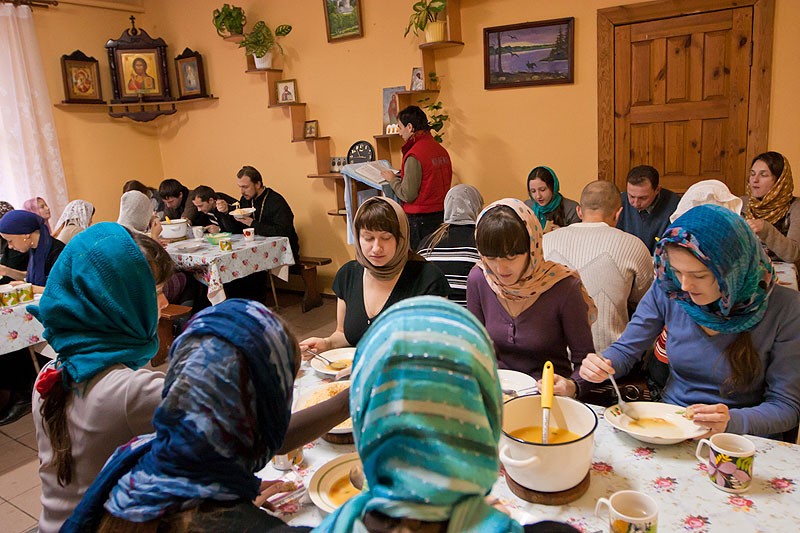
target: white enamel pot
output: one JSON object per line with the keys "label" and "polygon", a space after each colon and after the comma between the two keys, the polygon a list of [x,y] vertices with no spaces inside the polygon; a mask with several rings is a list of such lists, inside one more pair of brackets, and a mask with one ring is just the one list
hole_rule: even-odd
{"label": "white enamel pot", "polygon": [[527,395],[509,399],[504,405],[502,431],[499,446],[499,458],[511,478],[520,485],[538,492],[560,492],[577,486],[587,474],[591,466],[594,444],[594,433],[598,424],[597,416],[591,408],[579,401],[554,395],[550,418],[551,427],[566,429],[578,435],[578,439],[570,442],[554,444],[533,443],[509,436],[512,432],[525,427],[542,425],[541,395]]}

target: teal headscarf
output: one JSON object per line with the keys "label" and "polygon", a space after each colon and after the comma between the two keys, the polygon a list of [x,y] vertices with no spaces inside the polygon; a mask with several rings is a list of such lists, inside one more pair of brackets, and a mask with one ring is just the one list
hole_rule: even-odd
{"label": "teal headscarf", "polygon": [[119,224],[104,222],[92,226],[75,236],[64,249],[51,271],[39,306],[28,306],[27,310],[42,323],[45,329],[43,336],[58,354],[58,365],[77,383],[84,382],[111,365],[120,363],[136,369],[146,364],[157,352],[159,344],[157,334],[157,298],[154,278],[148,263],[129,233]]}
{"label": "teal headscarf", "polygon": [[[762,320],[767,309],[769,297],[776,283],[774,267],[761,246],[759,240],[742,217],[725,208],[715,205],[702,205],[690,209],[669,226],[655,248],[654,261],[657,278],[656,282],[669,298],[675,299],[695,322],[712,330],[724,333],[738,333],[752,329]],[[675,244],[688,250],[711,271],[718,283],[721,296],[719,300],[708,305],[698,305],[693,302],[690,295],[683,290],[671,267],[667,250],[667,244]]]}
{"label": "teal headscarf", "polygon": [[359,343],[354,362],[354,376],[350,391],[350,404],[355,442],[362,462],[369,490],[350,500],[313,531],[323,532],[366,532],[362,519],[367,512],[374,510],[392,517],[432,521],[449,521],[448,532],[522,531],[522,527],[508,516],[487,504],[484,499],[497,479],[499,467],[497,445],[501,430],[502,403],[491,339],[484,328],[470,312],[443,298],[424,296],[403,300],[382,313]]}
{"label": "teal headscarf", "polygon": [[[535,168],[529,173],[527,181],[529,196],[531,200],[531,208],[543,228],[546,226],[547,219],[546,215],[558,208],[562,200],[562,196],[559,191],[560,189],[560,184],[555,172],[551,168],[544,166],[540,166]],[[533,197],[530,193],[530,188],[529,184],[532,179],[540,179],[533,176],[534,171],[538,168],[542,168],[547,170],[551,175],[553,179],[553,195],[549,203],[542,207]]]}

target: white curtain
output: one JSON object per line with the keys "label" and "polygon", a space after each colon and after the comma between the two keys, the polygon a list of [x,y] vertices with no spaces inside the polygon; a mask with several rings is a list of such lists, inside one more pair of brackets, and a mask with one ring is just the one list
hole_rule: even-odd
{"label": "white curtain", "polygon": [[25,200],[39,196],[45,198],[56,220],[68,201],[67,190],[50,100],[30,6],[0,5],[0,200],[8,201],[19,210]]}

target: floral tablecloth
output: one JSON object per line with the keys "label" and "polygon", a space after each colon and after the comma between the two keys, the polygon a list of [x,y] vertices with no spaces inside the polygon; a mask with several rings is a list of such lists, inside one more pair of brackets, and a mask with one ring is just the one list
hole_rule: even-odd
{"label": "floral tablecloth", "polygon": [[[294,264],[294,260],[288,238],[284,237],[267,237],[257,236],[251,241],[245,241],[242,235],[231,235],[232,251],[222,251],[218,245],[213,245],[204,240],[200,241],[189,240],[167,245],[166,249],[179,269],[193,272],[197,279],[208,286],[208,298],[214,305],[226,299],[223,284],[260,271],[270,270],[275,275],[284,280],[288,280],[288,266]],[[192,252],[185,252],[178,249],[188,243],[196,243],[204,246],[199,250]]]}
{"label": "floral tablecloth", "polygon": [[27,311],[26,306],[32,304],[37,304],[41,296],[37,294],[34,301],[10,307],[0,307],[0,354],[4,354],[29,347],[42,341],[43,325]]}
{"label": "floral tablecloth", "polygon": [[[593,516],[596,500],[623,489],[639,490],[652,496],[659,504],[659,530],[666,532],[688,531],[697,533],[722,531],[753,532],[798,531],[800,522],[800,446],[756,437],[747,437],[755,443],[754,478],[748,491],[739,495],[728,494],[713,487],[705,472],[705,465],[698,462],[695,456],[696,440],[669,446],[642,443],[615,429],[602,419],[603,409],[598,407],[596,411],[601,419],[596,434],[590,487],[586,494],[576,501],[564,506],[546,506],[527,503],[510,493],[503,475],[499,476],[491,493],[503,503],[517,520],[527,523],[548,519],[564,521],[585,532],[608,531],[608,519]],[[305,446],[303,463],[295,470],[308,486],[315,470],[339,455],[355,451],[354,445],[335,445],[320,439]],[[317,526],[325,515],[313,505],[307,494],[280,506],[278,516],[291,525]],[[320,383],[320,377],[304,362],[296,385],[296,394],[302,395]],[[264,479],[277,479],[285,474],[268,466],[258,474]]]}

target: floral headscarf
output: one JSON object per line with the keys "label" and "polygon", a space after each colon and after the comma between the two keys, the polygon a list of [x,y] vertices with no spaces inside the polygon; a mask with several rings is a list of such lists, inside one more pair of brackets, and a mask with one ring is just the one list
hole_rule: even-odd
{"label": "floral headscarf", "polygon": [[793,199],[794,186],[792,176],[791,168],[787,158],[783,156],[783,170],[772,187],[763,198],[759,199],[753,197],[749,181],[747,182],[746,194],[750,196],[749,200],[743,211],[743,216],[746,218],[764,219],[772,224],[776,223],[785,217],[788,212]]}
{"label": "floral headscarf", "polygon": [[55,233],[59,232],[65,225],[71,221],[75,222],[77,226],[84,230],[89,227],[94,211],[94,207],[90,202],[82,200],[74,200],[67,204],[56,225]]}

